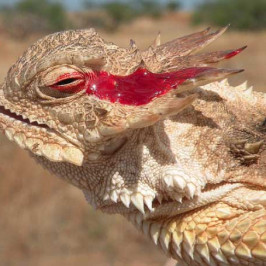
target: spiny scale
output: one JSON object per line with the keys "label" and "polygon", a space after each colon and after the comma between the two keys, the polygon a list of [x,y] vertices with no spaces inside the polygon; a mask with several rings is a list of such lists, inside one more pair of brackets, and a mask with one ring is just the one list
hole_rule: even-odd
{"label": "spiny scale", "polygon": [[[154,221],[142,220],[138,214],[128,216],[129,220],[137,226],[151,238],[157,246],[158,240],[165,253],[170,253],[174,258],[178,260],[182,259],[188,262],[192,265],[199,265],[203,261],[211,265],[217,265],[216,261],[227,265],[233,261],[237,262],[241,265],[241,261],[248,261],[251,263],[257,261],[265,262],[266,256],[266,234],[265,230],[266,220],[266,215],[265,210],[261,209],[252,213],[239,214],[233,219],[226,219],[222,218],[223,222],[217,221],[215,226],[208,226],[215,221],[217,216],[216,212],[227,211],[228,208],[231,208],[231,213],[237,210],[223,203],[218,203],[206,209],[200,210],[195,212],[191,215],[186,215],[182,218],[171,219],[171,222],[167,221],[165,224],[161,222],[160,224]],[[203,216],[210,217],[210,222],[205,222],[203,219],[196,219]],[[228,229],[231,225],[235,228],[233,231]],[[243,232],[234,233],[238,229]],[[194,225],[196,220],[198,221],[195,228]]]}

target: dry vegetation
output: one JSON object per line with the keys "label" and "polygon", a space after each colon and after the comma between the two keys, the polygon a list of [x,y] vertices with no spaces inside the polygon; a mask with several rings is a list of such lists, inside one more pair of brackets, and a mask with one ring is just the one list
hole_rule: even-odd
{"label": "dry vegetation", "polygon": [[[86,203],[82,193],[75,188],[59,180],[45,171],[32,160],[26,152],[21,150],[1,135],[0,141],[1,145],[0,154],[1,161],[0,172],[0,265],[11,266],[40,266],[44,265],[55,266],[62,265],[66,266],[75,265],[83,266],[92,265],[137,266],[152,265],[163,265],[166,257],[159,251],[127,222],[123,218],[116,216],[109,216],[95,211]],[[209,49],[224,49],[237,48],[247,44],[249,48],[242,54],[224,65],[245,69],[247,71],[235,78],[232,82],[236,84],[248,80],[250,85],[254,85],[256,91],[266,89],[266,55],[265,50],[266,32],[257,33],[247,32],[228,32]],[[162,40],[166,41],[178,36],[199,30],[188,26],[188,17],[184,15],[178,17],[173,15],[158,21],[142,18],[112,34],[102,33],[105,39],[114,42],[123,46],[127,46],[130,38],[134,38],[140,47],[145,47],[153,40],[159,29],[162,33]],[[3,32],[0,37],[0,78],[3,79],[9,67],[29,44],[33,42],[35,38],[19,42],[7,38]]]}

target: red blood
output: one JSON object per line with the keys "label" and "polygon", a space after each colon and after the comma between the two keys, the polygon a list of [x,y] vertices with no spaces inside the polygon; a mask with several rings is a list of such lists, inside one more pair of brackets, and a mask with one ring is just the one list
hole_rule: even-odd
{"label": "red blood", "polygon": [[[79,73],[75,73],[65,74],[59,77],[56,84],[51,87],[66,92],[77,92],[83,89],[90,95],[94,95],[101,99],[107,100],[111,102],[118,102],[127,105],[134,105],[136,106],[146,104],[153,100],[154,98],[164,94],[171,90],[176,88],[185,81],[189,79],[194,78],[201,73],[211,69],[207,67],[194,67],[173,72],[163,73],[153,73],[144,68],[140,68],[128,76],[117,76],[103,71],[83,74]],[[58,85],[63,81],[68,79],[74,79],[75,81],[66,85]]]}
{"label": "red blood", "polygon": [[235,56],[244,50],[247,46],[243,46],[245,47],[240,48],[229,53],[223,58],[228,59]]}
{"label": "red blood", "polygon": [[127,76],[118,76],[110,74],[106,72],[97,72],[97,79],[92,79],[88,84],[86,91],[88,94],[92,94],[101,99],[109,100],[111,102],[117,102],[128,105],[141,105],[149,103],[153,99],[168,92],[169,90],[174,89],[188,79],[193,78],[198,74],[211,68],[190,68],[178,71],[166,73],[152,73],[145,69],[139,68],[133,73]]}

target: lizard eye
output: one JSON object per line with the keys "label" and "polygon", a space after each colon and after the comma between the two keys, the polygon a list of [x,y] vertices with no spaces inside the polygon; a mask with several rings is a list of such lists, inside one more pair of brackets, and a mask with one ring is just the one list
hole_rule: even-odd
{"label": "lizard eye", "polygon": [[85,77],[83,73],[79,72],[78,71],[71,68],[65,68],[60,68],[60,72],[56,69],[53,71],[49,72],[44,76],[42,84],[39,85],[38,94],[41,98],[46,99],[48,98],[46,97],[59,98],[64,98],[69,97],[78,92],[84,89],[85,85]]}
{"label": "lizard eye", "polygon": [[55,84],[58,86],[67,85],[71,83],[73,83],[78,80],[74,78],[70,78],[63,80]]}
{"label": "lizard eye", "polygon": [[73,93],[78,92],[84,88],[85,80],[84,75],[78,72],[73,72],[71,73],[66,73],[62,75],[61,75],[57,78],[55,83],[49,86],[51,88],[57,90],[61,92],[68,93]]}

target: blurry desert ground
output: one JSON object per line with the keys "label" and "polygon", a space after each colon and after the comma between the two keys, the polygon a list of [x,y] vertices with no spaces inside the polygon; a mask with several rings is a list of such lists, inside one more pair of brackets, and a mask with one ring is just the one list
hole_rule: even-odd
{"label": "blurry desert ground", "polygon": [[[110,216],[94,210],[87,204],[83,195],[78,189],[54,177],[35,163],[26,152],[20,149],[1,135],[0,142],[0,266],[57,266],[62,265],[66,266],[77,265],[81,266],[96,265],[105,266],[110,265],[119,266],[126,265],[130,266],[163,265],[166,260],[165,256],[150,242],[143,237],[135,228],[124,219],[118,216]],[[266,38],[266,32],[233,32],[229,31],[208,48],[212,50],[237,48],[247,44],[249,48],[241,54],[222,65],[239,68],[245,68],[245,72],[234,78],[230,83],[239,84],[247,79],[249,85],[253,85],[255,90],[266,91],[266,54],[265,50]],[[148,46],[153,40],[158,31],[161,31],[163,41],[167,41],[179,36],[204,28],[204,26],[195,28],[189,26],[187,14],[170,15],[157,20],[142,18],[122,27],[115,33],[100,32],[104,38],[122,46],[127,46],[130,38],[134,39],[140,48]],[[32,37],[26,40],[17,40],[9,38],[4,32],[0,36],[0,77],[2,81],[8,69],[17,58],[38,36]]]}

